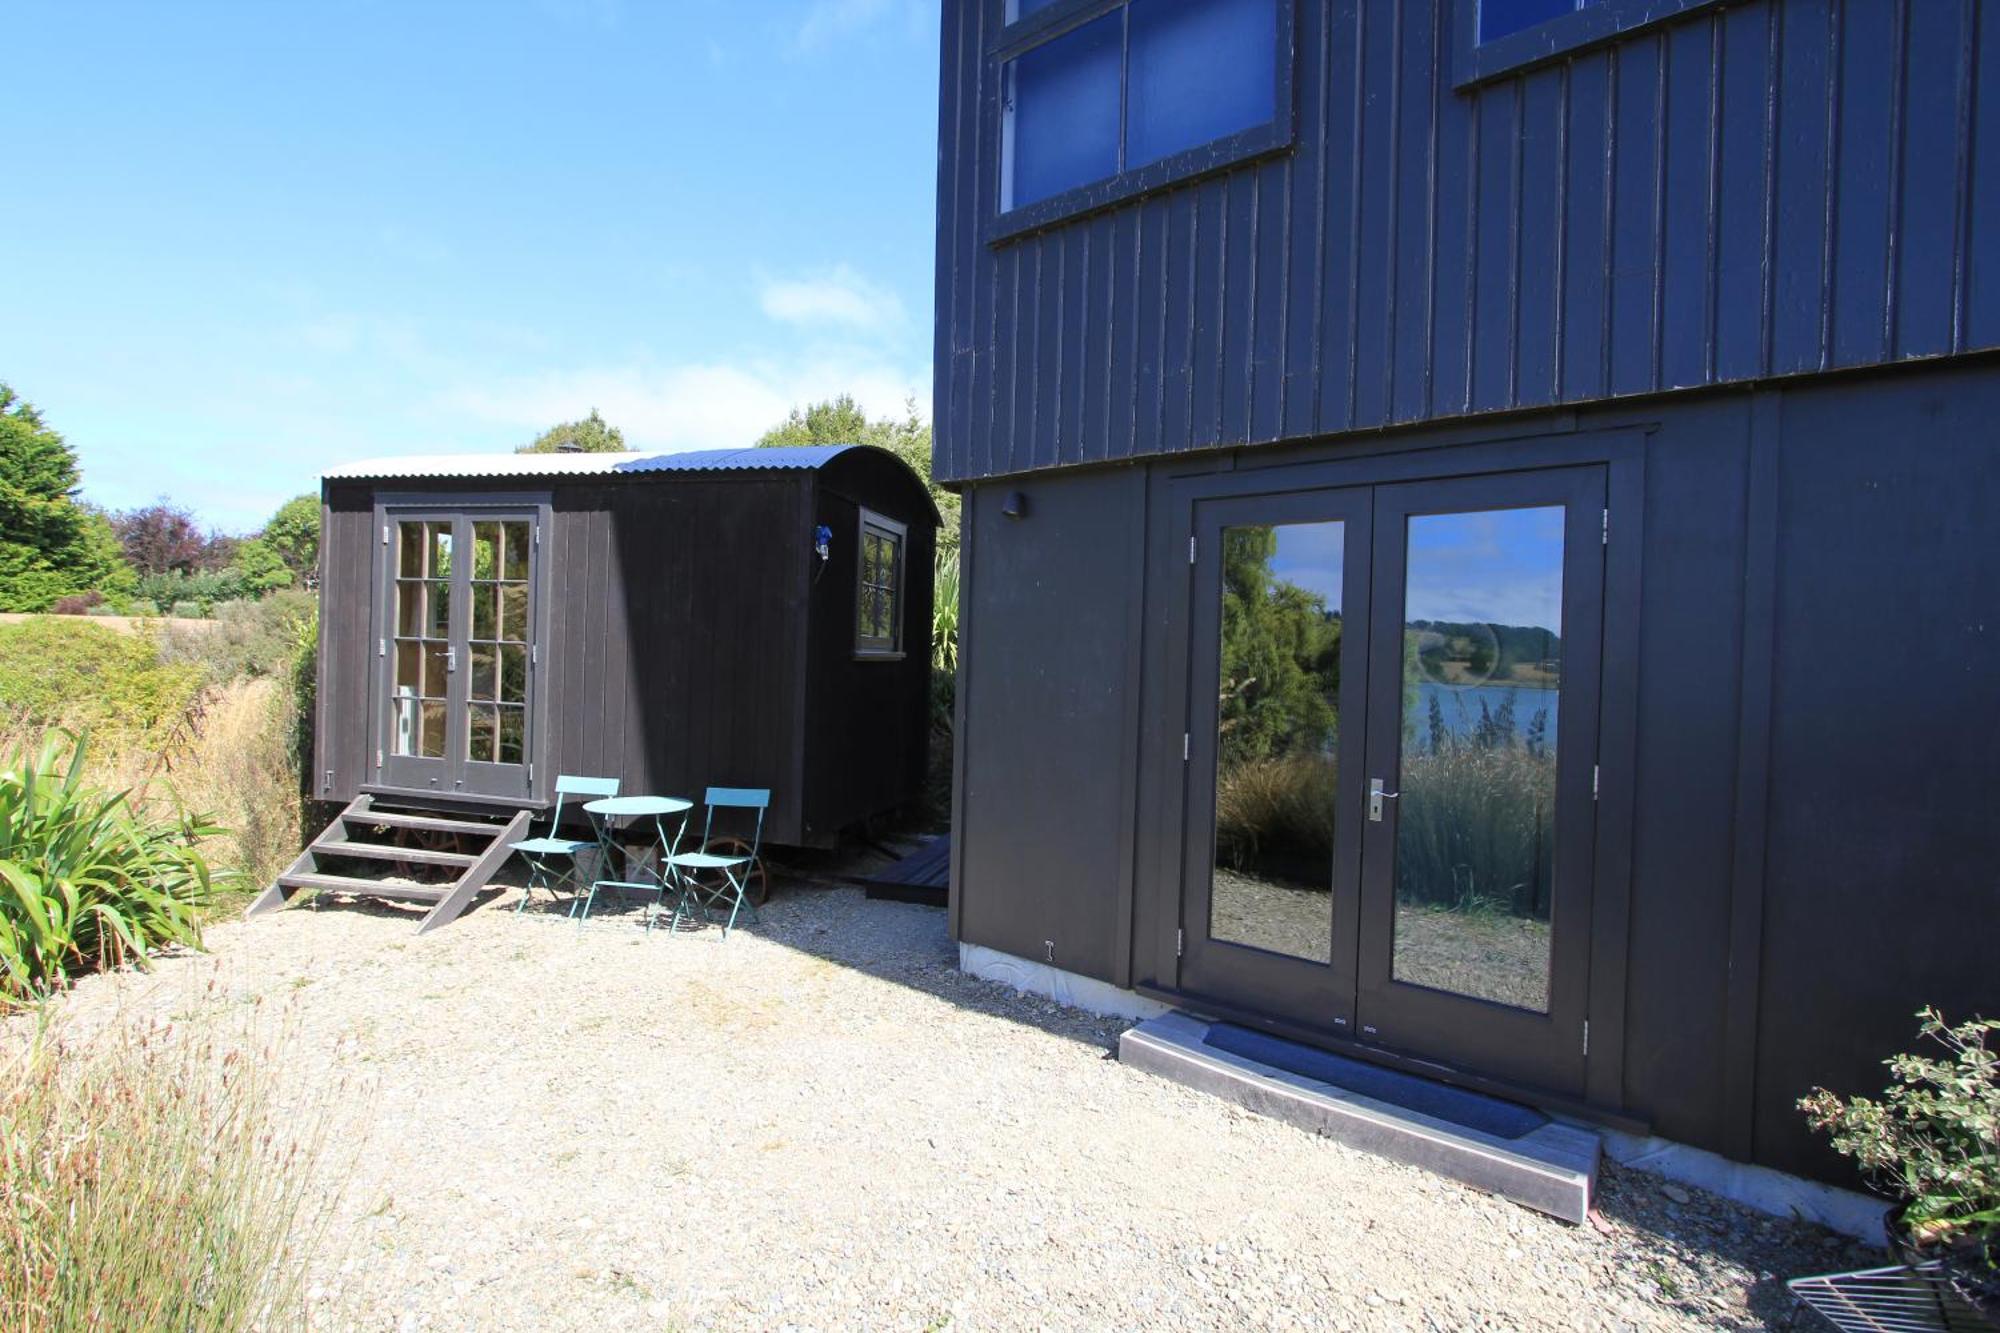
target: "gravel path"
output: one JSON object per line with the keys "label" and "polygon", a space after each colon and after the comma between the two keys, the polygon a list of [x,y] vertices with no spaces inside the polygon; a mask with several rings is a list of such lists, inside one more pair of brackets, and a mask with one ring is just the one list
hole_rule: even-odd
{"label": "gravel path", "polygon": [[82,1024],[130,1013],[229,1023],[253,1000],[293,1011],[282,1053],[291,1075],[340,1085],[334,1157],[351,1171],[311,1279],[317,1328],[1020,1328],[1638,1329],[1793,1326],[1780,1278],[1869,1260],[1828,1235],[1609,1167],[1602,1228],[1571,1228],[1424,1173],[1378,1160],[1123,1067],[1110,1055],[1121,1027],[959,974],[940,911],[782,885],[761,929],[649,939],[619,919],[579,932],[547,916],[508,914],[512,890],[421,940],[411,914],[388,908],[304,909],[211,931],[212,955],[165,960],[153,973],[90,978],[62,1005]]}

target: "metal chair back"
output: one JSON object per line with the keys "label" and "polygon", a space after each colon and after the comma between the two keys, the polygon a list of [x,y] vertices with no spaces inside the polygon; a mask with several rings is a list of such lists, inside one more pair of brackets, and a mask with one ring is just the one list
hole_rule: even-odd
{"label": "metal chair back", "polygon": [[[760,848],[762,823],[771,798],[770,789],[710,787],[706,790],[704,801],[706,809],[702,845],[704,851],[709,850],[715,814],[718,809],[755,809],[755,824],[747,858],[755,861]],[[733,836],[725,831],[725,836]]]}
{"label": "metal chair back", "polygon": [[558,775],[555,786],[555,803],[551,817],[550,836],[556,836],[561,824],[565,797],[577,797],[587,800],[618,796],[621,784],[620,779],[563,774]]}

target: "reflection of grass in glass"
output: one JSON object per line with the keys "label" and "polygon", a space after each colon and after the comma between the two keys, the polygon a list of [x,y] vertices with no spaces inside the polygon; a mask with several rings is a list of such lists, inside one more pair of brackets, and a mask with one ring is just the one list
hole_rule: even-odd
{"label": "reflection of grass in glass", "polygon": [[1255,759],[1223,767],[1218,774],[1216,798],[1217,860],[1241,868],[1268,856],[1318,863],[1317,879],[1329,875],[1336,820],[1337,766],[1332,756],[1296,755]]}
{"label": "reflection of grass in glass", "polygon": [[1488,749],[1466,746],[1407,756],[1403,768],[1397,838],[1398,901],[1450,907],[1458,911],[1508,914],[1546,920],[1550,913],[1555,757],[1514,746]]}

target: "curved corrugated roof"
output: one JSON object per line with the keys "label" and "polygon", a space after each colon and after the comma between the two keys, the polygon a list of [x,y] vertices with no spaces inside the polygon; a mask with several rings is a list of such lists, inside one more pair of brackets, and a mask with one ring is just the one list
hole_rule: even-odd
{"label": "curved corrugated roof", "polygon": [[368,460],[339,466],[322,473],[323,479],[362,480],[409,478],[516,478],[696,471],[716,472],[818,469],[845,451],[868,446],[838,444],[694,450],[675,453],[467,454],[425,455]]}

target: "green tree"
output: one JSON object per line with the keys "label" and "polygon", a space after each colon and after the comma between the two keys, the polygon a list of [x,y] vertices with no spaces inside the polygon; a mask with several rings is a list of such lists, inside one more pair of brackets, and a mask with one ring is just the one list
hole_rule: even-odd
{"label": "green tree", "polygon": [[515,451],[524,454],[573,452],[597,453],[626,451],[626,446],[622,431],[606,423],[594,406],[586,418],[557,425]]}
{"label": "green tree", "polygon": [[869,419],[850,394],[842,394],[803,408],[794,407],[785,421],[771,428],[756,442],[759,447],[860,443],[878,446],[898,455],[924,481],[943,519],[937,540],[941,557],[954,558],[959,544],[960,498],[932,482],[932,428],[919,414],[915,398],[906,400],[903,416]]}
{"label": "green tree", "polygon": [[0,611],[41,611],[64,595],[93,590],[101,581],[114,577],[120,562],[102,545],[103,525],[76,500],[80,477],[76,454],[30,403],[20,399],[8,385],[0,382]]}
{"label": "green tree", "polygon": [[277,553],[296,580],[304,582],[315,573],[320,540],[321,506],[317,495],[301,494],[283,504],[266,524],[260,536]]}
{"label": "green tree", "polygon": [[1252,759],[1323,753],[1335,736],[1342,622],[1321,596],[1274,576],[1270,566],[1277,547],[1277,531],[1267,527],[1233,527],[1224,532],[1219,728],[1223,762],[1231,766]]}
{"label": "green tree", "polygon": [[245,538],[236,543],[229,571],[237,575],[246,596],[258,599],[269,592],[291,586],[294,580],[293,574],[279,550],[263,536]]}

